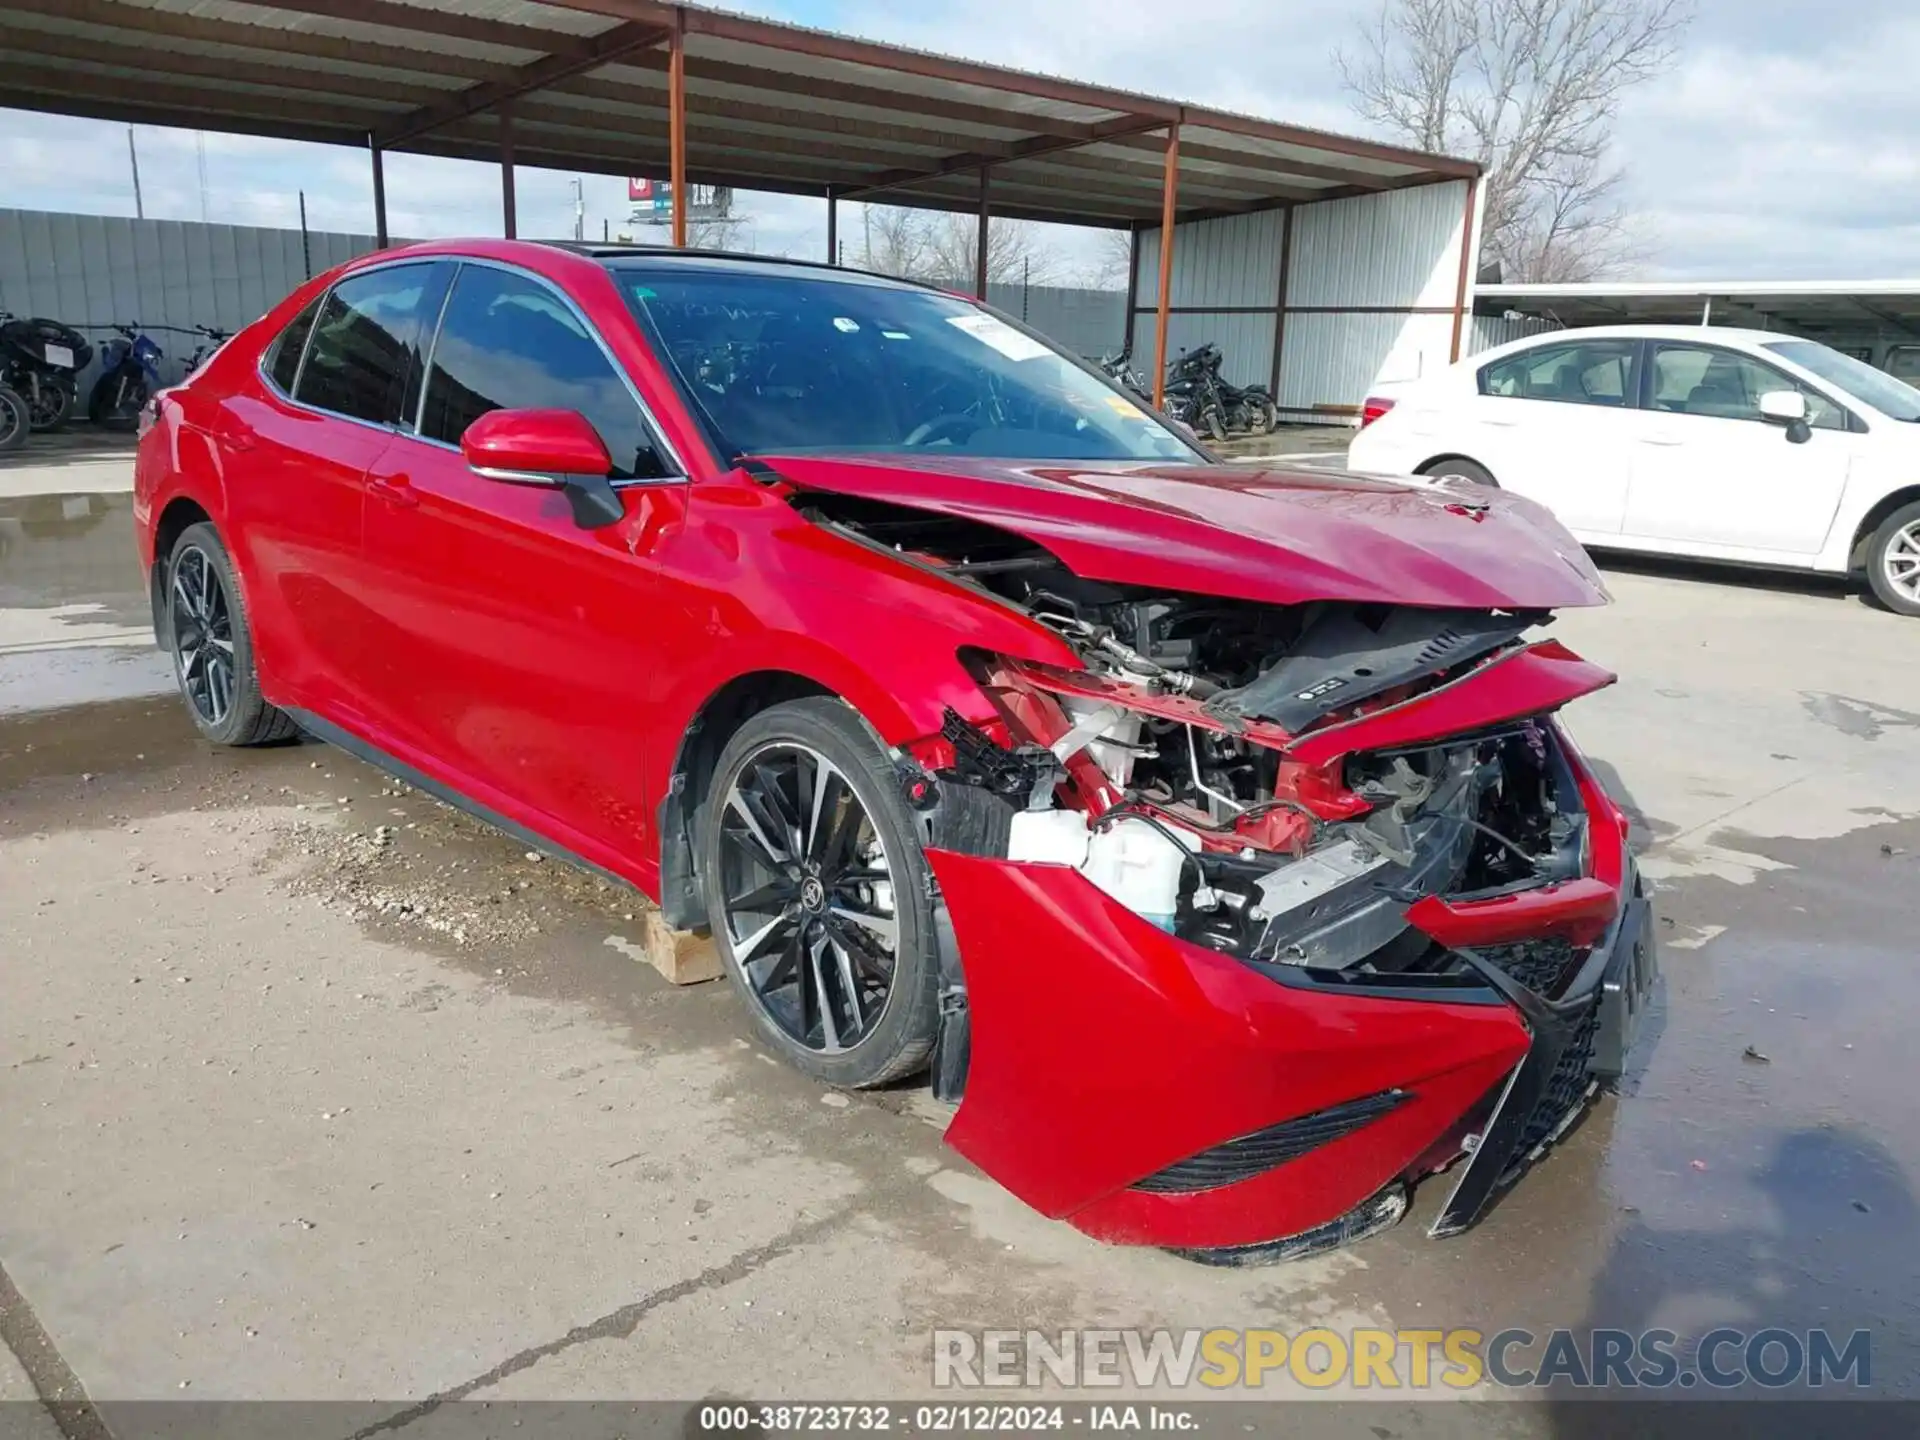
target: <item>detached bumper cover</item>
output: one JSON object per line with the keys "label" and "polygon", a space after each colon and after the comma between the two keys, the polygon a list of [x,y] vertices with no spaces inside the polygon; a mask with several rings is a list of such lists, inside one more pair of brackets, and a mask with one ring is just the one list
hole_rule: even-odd
{"label": "detached bumper cover", "polygon": [[1430,1234],[1439,1238],[1469,1227],[1497,1191],[1518,1178],[1576,1119],[1599,1084],[1618,1077],[1659,972],[1649,925],[1649,907],[1636,879],[1629,899],[1559,1000],[1552,1000],[1516,981],[1510,971],[1474,950],[1459,951],[1525,1018],[1533,1038],[1525,1057],[1508,1078],[1491,1116]]}

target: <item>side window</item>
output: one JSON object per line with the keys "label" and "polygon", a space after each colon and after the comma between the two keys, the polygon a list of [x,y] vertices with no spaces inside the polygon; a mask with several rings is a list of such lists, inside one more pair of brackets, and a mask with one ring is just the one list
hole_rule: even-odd
{"label": "side window", "polygon": [[1715,347],[1662,344],[1656,347],[1653,358],[1651,408],[1665,412],[1763,422],[1758,403],[1763,394],[1773,391],[1800,391],[1807,399],[1809,422],[1814,428],[1844,430],[1849,426],[1846,412],[1824,396],[1754,357]]}
{"label": "side window", "polygon": [[438,267],[424,263],[386,268],[350,277],[333,288],[319,312],[294,397],[302,403],[375,424],[398,423],[410,373],[417,363],[421,312]]}
{"label": "side window", "polygon": [[1480,393],[1492,396],[1622,408],[1632,407],[1637,381],[1635,371],[1636,343],[1631,341],[1603,340],[1543,346],[1525,350],[1484,367],[1479,374]]}
{"label": "side window", "polygon": [[284,394],[291,395],[298,372],[302,354],[320,308],[325,299],[324,295],[310,302],[287,325],[273,343],[268,363],[268,373],[273,382]]}
{"label": "side window", "polygon": [[572,310],[545,287],[525,276],[483,265],[462,266],[446,305],[427,380],[421,435],[456,446],[471,422],[498,408],[555,408],[579,411],[599,433],[614,463],[613,479],[659,478],[667,473],[638,404],[614,366]]}

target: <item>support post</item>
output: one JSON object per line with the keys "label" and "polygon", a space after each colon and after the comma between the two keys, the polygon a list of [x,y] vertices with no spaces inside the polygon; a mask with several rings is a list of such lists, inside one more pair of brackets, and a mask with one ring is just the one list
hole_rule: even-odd
{"label": "support post", "polygon": [[1474,229],[1479,183],[1478,178],[1471,178],[1467,181],[1461,247],[1461,253],[1450,350],[1450,363],[1460,360],[1467,305],[1467,294],[1473,272],[1474,248]]}
{"label": "support post", "polygon": [[1280,393],[1279,389],[1286,324],[1293,225],[1295,205],[1289,204],[1283,212],[1279,270],[1278,270],[1273,347],[1270,370],[1269,392],[1277,406]]}
{"label": "support post", "polygon": [[500,132],[500,157],[504,236],[509,239],[517,238],[516,195],[514,168],[514,142],[512,113],[510,104],[502,103],[498,109]]}
{"label": "support post", "polygon": [[974,293],[976,298],[984,302],[987,298],[990,218],[990,169],[983,165],[979,172],[979,203]]}
{"label": "support post", "polygon": [[829,265],[839,265],[838,224],[838,198],[833,186],[828,186],[826,190],[827,206],[827,260]]}
{"label": "support post", "polygon": [[1131,221],[1128,226],[1128,249],[1127,282],[1122,341],[1122,353],[1131,360],[1137,321],[1139,274],[1139,239],[1141,227],[1139,221]]}
{"label": "support post", "polygon": [[376,248],[381,249],[387,248],[389,241],[384,175],[383,150],[370,133],[369,141],[373,189]]}
{"label": "support post", "polygon": [[688,201],[686,173],[685,54],[685,11],[675,6],[670,46],[669,70],[670,181],[672,189],[672,245],[677,248],[686,247]]}
{"label": "support post", "polygon": [[1164,405],[1169,325],[1169,315],[1179,162],[1179,125],[1176,121],[1168,130],[1163,171],[1163,199],[1160,235],[1159,282],[1153,387],[1153,402],[1156,410]]}

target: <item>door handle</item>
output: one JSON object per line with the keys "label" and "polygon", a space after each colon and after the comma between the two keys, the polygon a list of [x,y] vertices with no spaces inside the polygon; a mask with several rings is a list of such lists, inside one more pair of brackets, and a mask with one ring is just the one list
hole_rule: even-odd
{"label": "door handle", "polygon": [[405,477],[396,475],[389,477],[376,477],[369,482],[369,489],[379,498],[399,508],[415,508],[421,503],[419,497]]}
{"label": "door handle", "polygon": [[1666,435],[1659,436],[1640,436],[1641,443],[1652,446],[1667,447],[1677,447],[1685,443],[1681,437]]}

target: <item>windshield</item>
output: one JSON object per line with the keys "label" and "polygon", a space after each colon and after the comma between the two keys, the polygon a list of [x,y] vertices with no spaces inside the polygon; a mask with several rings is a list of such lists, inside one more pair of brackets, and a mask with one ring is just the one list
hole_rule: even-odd
{"label": "windshield", "polygon": [[1911,423],[1920,422],[1920,391],[1874,367],[1817,342],[1793,340],[1765,343],[1764,348],[1771,350],[1893,419]]}
{"label": "windshield", "polygon": [[1040,459],[1200,461],[1204,456],[1138,403],[1042,340],[956,297],[909,287],[796,271],[791,274],[680,265],[612,267],[617,282],[723,456],[819,453],[918,453]]}

